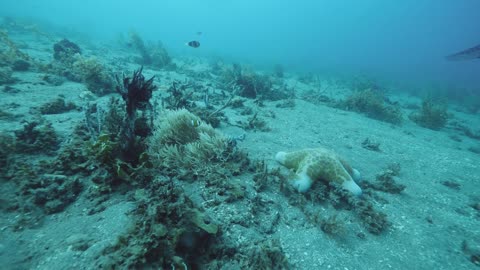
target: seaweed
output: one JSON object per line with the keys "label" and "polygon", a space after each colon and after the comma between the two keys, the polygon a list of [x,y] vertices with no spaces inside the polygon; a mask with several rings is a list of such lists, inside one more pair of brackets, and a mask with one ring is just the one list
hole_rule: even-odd
{"label": "seaweed", "polygon": [[31,67],[31,63],[30,62],[23,59],[16,59],[12,64],[12,70],[15,71],[27,71]]}
{"label": "seaweed", "polygon": [[72,42],[67,39],[62,39],[62,40],[54,44],[53,49],[54,53],[53,55],[54,59],[65,64],[71,65],[76,60],[75,58],[77,54],[81,54],[82,53],[80,48],[76,43]]}
{"label": "seaweed", "polygon": [[4,179],[3,177],[8,170],[8,168],[11,162],[11,155],[13,152],[15,148],[14,141],[13,137],[7,134],[2,132],[1,134],[0,132],[0,179]]}
{"label": "seaweed", "polygon": [[0,67],[0,85],[13,83],[17,80],[12,76],[13,74],[13,72],[11,68],[7,67]]}
{"label": "seaweed", "polygon": [[0,44],[1,48],[0,53],[0,66],[9,66],[14,69],[15,62],[19,61],[23,61],[27,62],[31,61],[30,57],[25,53],[21,51],[15,43],[11,40],[6,32],[0,30]]}
{"label": "seaweed", "polygon": [[39,110],[41,114],[59,114],[73,110],[77,109],[77,107],[74,103],[70,102],[66,103],[64,98],[62,97],[58,97],[58,98],[50,102],[46,103],[41,106],[40,106]]}
{"label": "seaweed", "polygon": [[267,240],[263,240],[259,242],[254,244],[247,250],[245,255],[248,259],[241,262],[241,269],[277,269],[282,270],[291,269],[292,267],[289,262],[278,239],[269,239]]}
{"label": "seaweed", "polygon": [[284,67],[282,65],[278,64],[277,64],[275,65],[274,65],[273,69],[273,73],[275,77],[279,78],[283,78],[284,76]]}
{"label": "seaweed", "polygon": [[359,199],[355,204],[355,211],[362,222],[368,231],[373,234],[378,235],[385,231],[386,229],[390,227],[391,223],[389,222],[385,213],[379,211],[374,208],[373,204],[365,199]]}
{"label": "seaweed", "polygon": [[393,194],[398,194],[402,192],[406,187],[405,185],[397,183],[398,179],[397,178],[400,172],[400,165],[397,163],[393,163],[388,166],[385,170],[376,176],[376,181],[372,183],[366,182],[362,184],[366,188],[368,187],[380,191]]}
{"label": "seaweed", "polygon": [[191,87],[191,84],[187,82],[181,82],[176,80],[172,82],[172,84],[167,90],[168,96],[162,99],[162,103],[164,108],[171,110],[186,109],[190,109],[194,107],[194,103],[191,99],[193,95],[193,91],[187,91],[187,89]]}
{"label": "seaweed", "polygon": [[169,66],[173,66],[171,58],[161,42],[159,42],[154,46],[147,47],[142,39],[138,33],[132,31],[129,36],[130,39],[129,43],[140,53],[141,57],[139,61],[138,60],[139,64],[159,68],[164,68]]}
{"label": "seaweed", "polygon": [[294,93],[291,89],[287,89],[285,86],[279,89],[273,89],[273,83],[269,76],[265,75],[261,75],[249,70],[243,70],[241,66],[235,63],[231,68],[224,71],[221,77],[221,81],[227,85],[233,85],[234,87],[239,89],[237,94],[243,97],[251,99],[257,99],[278,100],[293,97]]}
{"label": "seaweed", "polygon": [[215,255],[208,252],[213,247],[215,238],[221,233],[218,226],[186,196],[180,188],[175,186],[167,179],[153,181],[146,189],[138,190],[135,196],[137,205],[133,217],[135,221],[131,230],[124,235],[119,237],[117,243],[105,249],[97,263],[98,268],[107,269],[112,267],[131,268],[151,268],[196,269],[202,264],[212,259]]}
{"label": "seaweed", "polygon": [[320,223],[320,227],[323,232],[329,235],[334,236],[341,236],[345,234],[346,232],[345,221],[342,219],[338,218],[338,214],[334,214],[326,218],[322,218],[319,223]]}
{"label": "seaweed", "polygon": [[289,184],[282,180],[280,188],[284,195],[289,197],[289,203],[298,207],[303,211],[310,221],[316,225],[326,233],[335,232],[335,236],[340,236],[344,234],[344,225],[341,219],[337,219],[336,214],[332,215],[326,219],[320,216],[318,212],[313,212],[304,206],[309,203],[323,203],[327,202],[336,209],[345,209],[354,213],[365,229],[371,233],[377,235],[387,230],[391,225],[386,214],[376,209],[370,197],[366,194],[358,197],[345,190],[339,183],[331,182],[318,184],[318,182],[314,184],[309,192],[304,194],[299,193]]}
{"label": "seaweed", "polygon": [[115,82],[110,72],[105,65],[102,64],[97,58],[93,57],[86,58],[81,56],[75,56],[72,65],[72,73],[66,75],[71,79],[85,83],[88,89],[92,92],[99,95],[103,95],[114,92],[114,88]]}
{"label": "seaweed", "polygon": [[29,198],[33,204],[43,209],[46,214],[51,214],[60,212],[72,202],[73,202],[82,189],[82,185],[78,179],[74,177],[68,177],[63,175],[45,174],[41,176],[24,183],[21,188],[22,196]]}
{"label": "seaweed", "polygon": [[16,137],[15,146],[17,153],[38,153],[43,152],[49,154],[51,154],[58,149],[59,143],[57,135],[54,129],[50,123],[47,123],[42,125],[38,122],[26,122],[22,129],[14,132]]}
{"label": "seaweed", "polygon": [[403,120],[402,114],[400,109],[398,106],[386,104],[385,102],[385,98],[380,92],[369,89],[357,91],[352,94],[348,96],[346,100],[340,102],[337,106],[343,109],[350,110],[364,114],[368,117],[382,121],[394,124],[401,124]]}
{"label": "seaweed", "polygon": [[423,127],[434,130],[439,130],[445,126],[449,117],[447,111],[447,105],[444,103],[438,102],[430,98],[428,98],[422,101],[422,106],[420,110],[411,114],[410,114],[409,118],[417,124]]}
{"label": "seaweed", "polygon": [[265,132],[271,131],[271,129],[268,125],[266,121],[263,119],[258,117],[258,110],[253,116],[248,119],[248,122],[243,124],[243,127],[248,130],[256,130],[260,131]]}
{"label": "seaweed", "polygon": [[367,137],[362,143],[362,147],[368,150],[379,152],[381,152],[380,147],[380,143],[374,140]]}

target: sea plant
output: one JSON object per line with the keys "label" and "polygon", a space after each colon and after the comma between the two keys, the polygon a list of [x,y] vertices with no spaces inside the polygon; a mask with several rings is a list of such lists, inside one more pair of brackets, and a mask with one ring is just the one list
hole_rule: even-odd
{"label": "sea plant", "polygon": [[[117,85],[116,90],[122,97],[125,102],[125,112],[126,112],[124,125],[120,137],[121,146],[123,153],[123,160],[135,163],[144,149],[140,138],[148,136],[153,127],[153,107],[150,101],[152,94],[156,87],[153,83],[154,79],[154,76],[147,80],[145,78],[142,74],[143,66],[141,68],[133,72],[133,76],[131,78],[124,75],[121,81],[117,76]],[[143,111],[142,115],[140,116],[138,111]],[[139,135],[140,139],[136,137]]]}
{"label": "sea plant", "polygon": [[403,117],[400,109],[397,105],[386,104],[384,95],[378,91],[375,91],[371,89],[363,89],[365,90],[357,91],[353,92],[346,100],[340,102],[338,106],[343,109],[350,110],[365,114],[368,117],[382,121],[394,124],[399,124],[403,121]]}
{"label": "sea plant", "polygon": [[74,57],[74,61],[72,65],[72,71],[70,78],[81,82],[85,83],[88,89],[92,92],[99,95],[104,95],[113,92],[114,90],[115,81],[112,76],[106,65],[102,64],[97,58],[93,57],[89,57],[87,58],[79,55]]}
{"label": "sea plant", "polygon": [[428,99],[423,100],[421,109],[413,113],[409,116],[412,121],[423,127],[434,130],[438,130],[442,128],[446,125],[448,119],[447,106],[445,103],[437,102],[430,98],[426,98]]}

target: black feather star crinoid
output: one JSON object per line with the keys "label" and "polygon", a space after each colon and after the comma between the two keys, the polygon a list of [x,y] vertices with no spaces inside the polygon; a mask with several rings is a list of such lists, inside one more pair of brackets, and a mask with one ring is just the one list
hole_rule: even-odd
{"label": "black feather star crinoid", "polygon": [[138,69],[138,70],[133,72],[133,78],[123,76],[123,80],[121,82],[117,75],[117,85],[116,89],[121,95],[123,99],[126,103],[126,110],[128,115],[134,114],[137,109],[143,110],[147,109],[151,107],[150,100],[152,96],[152,92],[157,88],[153,83],[155,76],[153,76],[149,79],[145,81],[145,77],[142,74],[143,66]]}

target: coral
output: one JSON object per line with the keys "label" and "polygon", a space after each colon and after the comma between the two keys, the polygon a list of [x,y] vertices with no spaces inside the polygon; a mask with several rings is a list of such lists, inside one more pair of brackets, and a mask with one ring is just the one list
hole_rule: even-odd
{"label": "coral", "polygon": [[446,125],[448,119],[447,106],[445,103],[435,102],[432,98],[428,98],[423,100],[421,109],[418,111],[413,113],[409,116],[412,121],[423,127],[434,130],[438,130],[442,128]]}
{"label": "coral", "polygon": [[58,139],[56,133],[51,124],[48,123],[40,126],[38,122],[27,122],[24,126],[22,130],[15,131],[15,135],[16,139],[15,146],[17,152],[22,153],[36,153],[43,152],[50,153],[58,149]]}
{"label": "coral", "polygon": [[385,100],[384,96],[380,93],[376,91],[369,89],[365,89],[367,90],[357,91],[347,97],[347,99],[340,104],[340,108],[366,114],[368,117],[382,121],[394,124],[400,124],[403,120],[402,114],[398,106],[391,105],[387,105],[384,100]]}
{"label": "coral", "polygon": [[81,54],[81,50],[79,46],[76,44],[72,42],[67,39],[64,39],[54,44],[53,48],[54,52],[54,59],[60,62],[62,62],[66,64],[71,64],[75,61],[75,57],[77,54]]}
{"label": "coral", "polygon": [[93,57],[86,58],[81,56],[75,56],[72,68],[73,73],[71,74],[74,80],[80,81],[86,84],[88,89],[92,92],[99,95],[104,95],[113,92],[115,82],[110,72],[105,65],[102,64],[97,58]]}
{"label": "coral", "polygon": [[290,169],[294,169],[295,175],[291,180],[292,185],[300,192],[305,192],[310,188],[313,183],[321,180],[329,182],[335,182],[339,184],[345,189],[356,195],[360,195],[362,191],[360,187],[355,183],[354,178],[358,178],[358,172],[352,168],[334,152],[325,148],[316,148],[312,149],[305,149],[289,153],[283,152],[278,152],[275,158],[279,163]]}
{"label": "coral", "polygon": [[77,107],[74,103],[70,102],[66,103],[64,98],[62,97],[58,97],[58,98],[50,102],[46,103],[41,106],[40,106],[39,110],[41,114],[59,114],[70,111],[71,110],[77,109]]}

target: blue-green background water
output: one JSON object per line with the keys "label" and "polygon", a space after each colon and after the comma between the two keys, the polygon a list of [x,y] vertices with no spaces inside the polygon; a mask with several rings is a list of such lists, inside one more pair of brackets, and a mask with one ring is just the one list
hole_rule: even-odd
{"label": "blue-green background water", "polygon": [[[464,86],[476,88],[480,85],[480,60],[449,62],[443,58],[447,55],[480,44],[480,0],[445,1],[441,0],[410,0],[396,1],[374,0],[359,1],[351,0],[299,0],[295,1],[281,0],[139,0],[135,1],[109,0],[1,0],[0,5],[0,15],[32,17],[63,27],[90,34],[91,38],[98,40],[112,40],[121,33],[134,29],[147,40],[161,40],[174,55],[185,55],[214,56],[264,67],[279,63],[291,70],[353,74],[361,73],[401,81],[426,82],[446,82],[453,86]],[[198,38],[203,45],[198,49],[193,50],[185,46],[185,42]],[[199,31],[203,32],[200,37],[195,34]]]}

